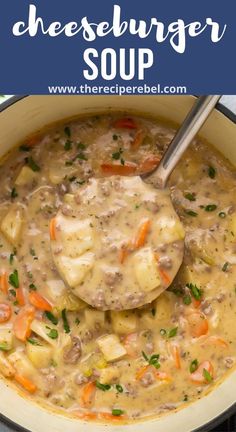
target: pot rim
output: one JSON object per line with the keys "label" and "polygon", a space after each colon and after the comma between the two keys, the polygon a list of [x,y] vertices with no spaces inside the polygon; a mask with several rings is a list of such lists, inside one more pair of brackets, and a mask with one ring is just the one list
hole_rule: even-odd
{"label": "pot rim", "polygon": [[[208,432],[212,428],[217,426],[228,418],[232,415],[236,413],[236,400],[230,407],[220,414],[208,422],[204,425],[194,429],[192,432]],[[0,423],[4,424],[9,428],[11,432],[31,432],[31,431],[16,423],[5,416],[0,412]],[[22,100],[31,96],[38,96],[36,95],[16,95],[11,97],[4,102],[0,104],[0,114],[18,102]],[[236,124],[236,114],[231,111],[231,110],[221,103],[217,103],[216,107],[215,109],[223,114],[227,118],[235,124]],[[190,94],[185,96],[191,96]]]}

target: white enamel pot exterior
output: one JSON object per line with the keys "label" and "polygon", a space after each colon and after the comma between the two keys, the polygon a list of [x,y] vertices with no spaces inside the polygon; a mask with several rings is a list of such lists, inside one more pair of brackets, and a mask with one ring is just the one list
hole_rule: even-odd
{"label": "white enamel pot exterior", "polygon": [[[169,412],[168,414],[155,419],[128,425],[108,425],[92,423],[86,423],[80,420],[68,418],[55,412],[51,412],[19,394],[13,386],[4,380],[0,380],[0,419],[15,430],[38,432],[46,431],[51,432],[113,432],[172,432],[206,431],[224,419],[225,416],[236,410],[236,371],[232,371],[225,380],[206,396],[182,409],[176,412]],[[113,111],[126,111],[132,113],[143,114],[180,123],[193,103],[194,98],[189,96],[69,96],[24,96],[11,98],[0,106],[0,156],[4,154],[21,140],[46,125],[72,116]],[[220,106],[212,114],[201,131],[201,135],[211,143],[236,166],[236,119],[233,114]]]}

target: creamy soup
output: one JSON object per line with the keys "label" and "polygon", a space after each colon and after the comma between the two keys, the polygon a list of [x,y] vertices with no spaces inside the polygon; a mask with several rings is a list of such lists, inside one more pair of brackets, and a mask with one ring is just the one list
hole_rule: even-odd
{"label": "creamy soup", "polygon": [[[140,182],[138,175],[156,167],[175,130],[156,121],[114,114],[78,119],[58,125],[30,138],[9,153],[0,164],[0,372],[20,389],[40,403],[80,419],[110,422],[125,422],[142,419],[177,409],[201,397],[224,377],[228,369],[234,366],[236,355],[235,321],[236,299],[236,169],[209,145],[198,140],[193,143],[171,176],[168,186],[177,216],[172,207],[167,191],[160,192]],[[184,258],[178,274],[172,282],[183,255],[184,240]]]}

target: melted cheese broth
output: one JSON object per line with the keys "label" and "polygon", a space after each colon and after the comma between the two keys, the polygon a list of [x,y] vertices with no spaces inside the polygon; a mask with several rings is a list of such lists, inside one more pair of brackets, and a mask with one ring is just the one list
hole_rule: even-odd
{"label": "melted cheese broth", "polygon": [[[169,180],[172,202],[185,230],[185,248],[183,264],[170,287],[151,303],[145,306],[127,311],[109,310],[104,311],[98,296],[95,309],[80,299],[56,265],[52,244],[55,240],[58,228],[53,221],[58,214],[69,218],[73,201],[92,180],[109,176],[137,175],[156,165],[174,134],[174,130],[153,120],[123,116],[113,114],[80,119],[47,130],[22,143],[3,159],[0,168],[1,189],[0,194],[0,372],[26,394],[40,403],[81,419],[110,422],[132,421],[174,410],[201,397],[223,378],[227,371],[234,366],[236,353],[235,326],[236,290],[236,177],[234,167],[210,146],[198,140],[193,142]],[[167,255],[169,240],[164,242],[158,267],[164,281],[173,269],[173,256]],[[134,204],[135,223],[134,234],[147,209],[140,196]],[[142,263],[142,281],[148,285],[150,267]],[[114,275],[107,273],[107,285],[115,286]],[[151,203],[151,212],[158,217],[158,206]],[[115,211],[110,217],[115,221],[117,216]],[[114,247],[112,240],[106,247]],[[125,275],[126,260],[122,266]],[[82,247],[86,236],[82,237]]]}

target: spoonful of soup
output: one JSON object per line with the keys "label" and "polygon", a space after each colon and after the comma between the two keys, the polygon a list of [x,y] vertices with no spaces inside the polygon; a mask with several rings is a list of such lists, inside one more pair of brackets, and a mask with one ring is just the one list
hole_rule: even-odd
{"label": "spoonful of soup", "polygon": [[125,310],[135,308],[151,302],[170,286],[183,260],[185,232],[172,203],[169,192],[165,187],[169,176],[186,149],[205,121],[219,99],[219,96],[202,96],[196,102],[169,146],[158,167],[140,176],[127,176],[113,175],[109,177],[90,179],[71,200],[69,216],[60,210],[50,224],[50,234],[52,255],[56,266],[61,276],[73,293],[95,308],[103,310]]}

